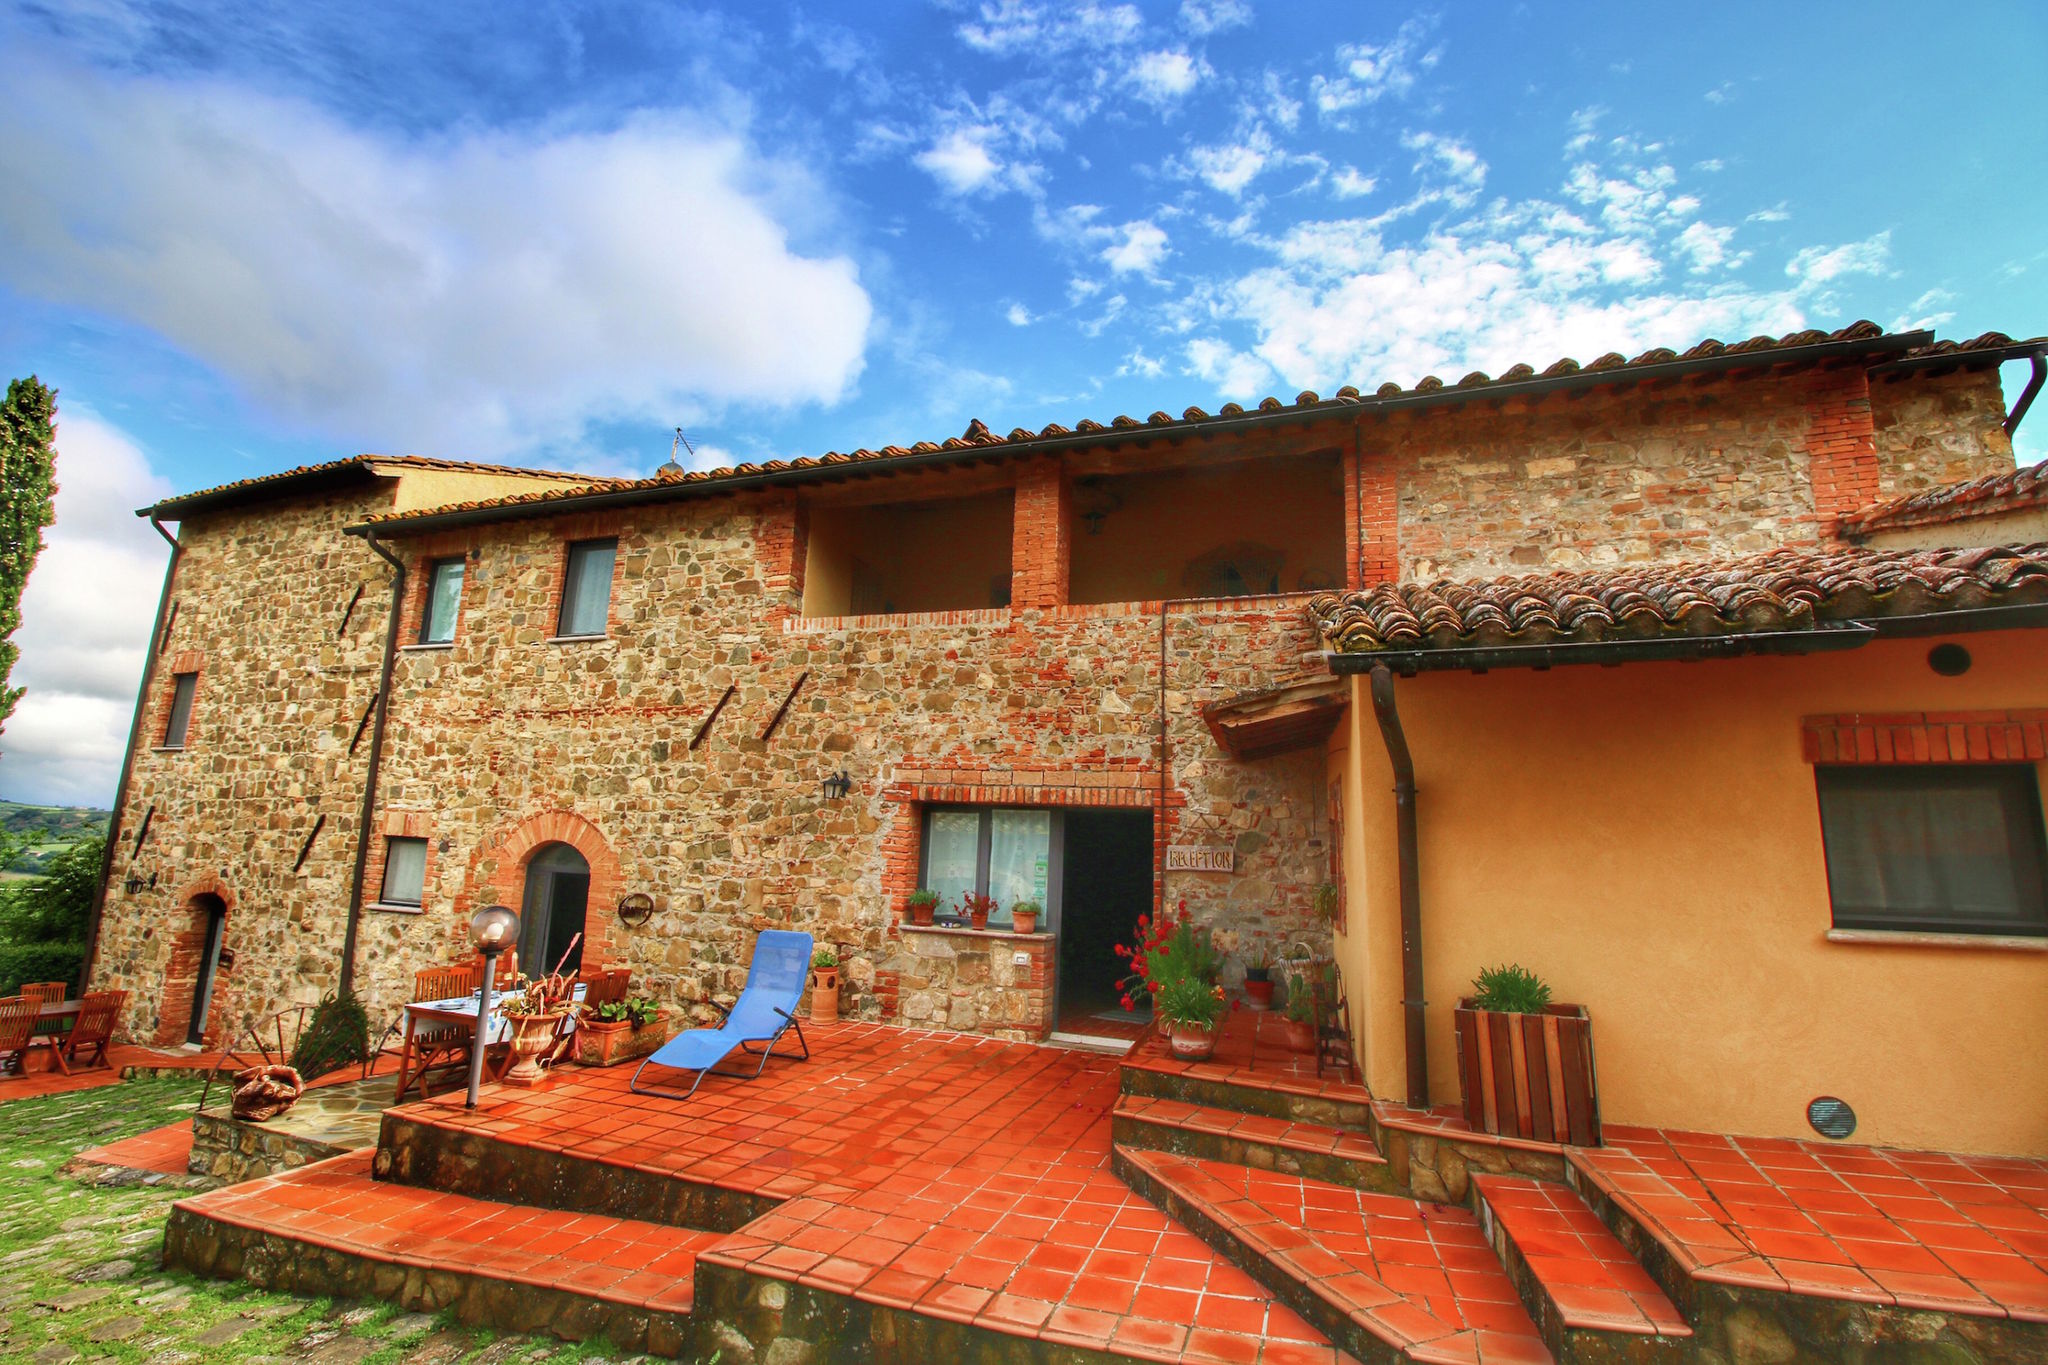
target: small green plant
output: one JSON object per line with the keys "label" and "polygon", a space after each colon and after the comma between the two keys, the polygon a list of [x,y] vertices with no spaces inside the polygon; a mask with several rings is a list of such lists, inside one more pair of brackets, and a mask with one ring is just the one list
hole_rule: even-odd
{"label": "small green plant", "polygon": [[839,959],[835,951],[828,947],[817,948],[814,954],[811,965],[815,968],[836,968],[839,964]]}
{"label": "small green plant", "polygon": [[1174,1025],[1213,1026],[1223,1012],[1224,1002],[1219,990],[1196,977],[1180,976],[1161,983],[1154,994],[1154,1008],[1158,1017]]}
{"label": "small green plant", "polygon": [[1288,1019],[1296,1024],[1313,1025],[1316,1021],[1316,1010],[1314,990],[1306,976],[1296,975],[1290,978],[1285,1014]]}
{"label": "small green plant", "polygon": [[360,1001],[352,993],[326,996],[315,1007],[305,1028],[296,1041],[288,1063],[309,1081],[346,1065],[367,1060],[369,1053],[368,1017]]}
{"label": "small green plant", "polygon": [[636,1027],[643,1027],[654,1022],[659,1012],[658,1002],[650,997],[640,996],[621,1001],[607,1001],[595,1007],[595,1015],[598,1022],[607,1023],[629,1022]]}
{"label": "small green plant", "polygon": [[940,898],[936,892],[926,889],[919,889],[912,892],[908,899],[908,903],[913,909],[930,907],[935,908],[939,902]]}
{"label": "small green plant", "polygon": [[1333,924],[1336,920],[1341,894],[1339,887],[1334,883],[1323,883],[1316,888],[1313,900],[1313,908],[1319,920],[1326,924]]}
{"label": "small green plant", "polygon": [[1011,910],[1013,916],[1019,913],[1035,916],[1043,916],[1043,908],[1040,903],[1032,900],[1021,900],[1014,903]]}
{"label": "small green plant", "polygon": [[1550,1003],[1551,990],[1548,984],[1517,963],[1482,970],[1473,980],[1473,1007],[1482,1010],[1504,1013],[1542,1013]]}

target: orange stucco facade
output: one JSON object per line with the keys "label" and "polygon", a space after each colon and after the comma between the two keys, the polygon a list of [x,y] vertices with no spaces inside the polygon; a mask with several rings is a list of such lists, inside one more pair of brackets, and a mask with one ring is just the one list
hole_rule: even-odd
{"label": "orange stucco facade", "polygon": [[[1842,713],[2023,708],[2048,706],[2048,634],[2018,630],[1955,636],[1975,660],[1964,676],[1940,677],[1926,663],[1934,639],[1882,640],[1848,653],[1708,662],[1431,673],[1397,681],[1396,695],[1417,771],[1422,932],[1431,1097],[1442,1104],[1460,1095],[1451,1010],[1481,967],[1517,961],[1551,982],[1556,1000],[1587,1005],[1593,1021],[1600,1102],[1604,1122],[1813,1139],[1804,1108],[1817,1095],[1845,1098],[1860,1116],[1855,1142],[2032,1155],[2048,1154],[2048,944],[1967,947],[1830,941],[1831,912],[1814,774],[1802,745],[1802,717]],[[1362,677],[1329,759],[1345,786],[1346,925],[1337,943],[1366,1082],[1378,1095],[1405,1095],[1398,887],[1391,769]]]}

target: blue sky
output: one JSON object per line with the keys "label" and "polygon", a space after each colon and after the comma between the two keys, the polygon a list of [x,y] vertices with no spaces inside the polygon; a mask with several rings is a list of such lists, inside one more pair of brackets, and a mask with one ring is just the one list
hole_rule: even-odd
{"label": "blue sky", "polygon": [[[2028,102],[2048,70],[2048,7],[1918,5],[1263,5],[1257,1],[678,6],[21,4],[0,10],[10,97],[0,109],[0,365],[62,391],[66,498],[50,561],[34,583],[0,794],[109,792],[162,554],[117,515],[168,488],[192,488],[367,449],[645,473],[682,423],[708,465],[1872,320],[1960,336],[2048,331],[2047,136]],[[80,614],[50,563],[123,605]]]}

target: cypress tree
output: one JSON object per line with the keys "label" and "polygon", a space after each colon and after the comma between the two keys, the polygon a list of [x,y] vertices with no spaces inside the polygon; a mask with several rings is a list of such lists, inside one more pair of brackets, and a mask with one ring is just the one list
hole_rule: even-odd
{"label": "cypress tree", "polygon": [[20,624],[20,599],[42,544],[42,528],[54,521],[54,443],[55,393],[34,376],[9,382],[5,405],[0,410],[0,729],[4,727],[23,691],[7,684],[19,651],[11,637]]}

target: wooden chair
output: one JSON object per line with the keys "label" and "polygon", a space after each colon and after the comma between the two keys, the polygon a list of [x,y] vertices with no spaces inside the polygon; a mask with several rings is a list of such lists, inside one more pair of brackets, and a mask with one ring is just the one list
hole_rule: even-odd
{"label": "wooden chair", "polygon": [[[472,1046],[472,1029],[458,1024],[432,1023],[414,1026],[410,1034],[411,1073],[422,1076],[421,1091],[426,1092],[425,1074],[430,1070],[445,1070],[467,1064]],[[424,969],[416,972],[412,997],[414,1004],[468,996],[481,986],[481,967],[475,962]]]}
{"label": "wooden chair", "polygon": [[39,1007],[44,1004],[59,1003],[66,999],[69,986],[68,982],[45,982],[43,983],[24,983],[20,988],[20,995],[36,1001]]}
{"label": "wooden chair", "polygon": [[14,1075],[26,1074],[25,1062],[39,1019],[40,1004],[22,995],[0,999],[0,1071]]}
{"label": "wooden chair", "polygon": [[76,1021],[66,1041],[65,1049],[72,1063],[90,1069],[112,1066],[106,1054],[127,997],[127,991],[106,991],[85,994]]}

